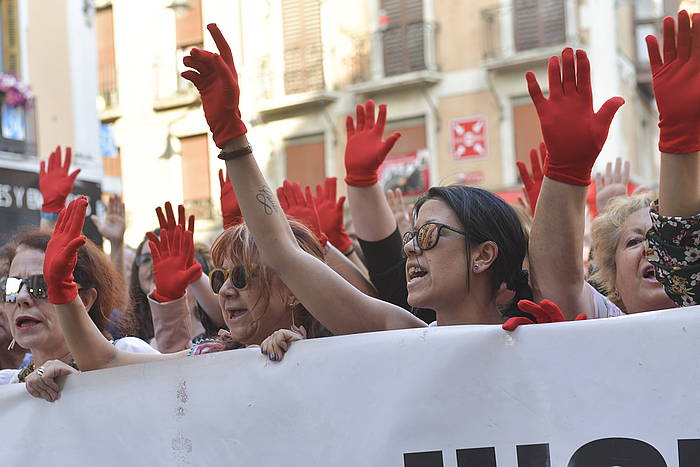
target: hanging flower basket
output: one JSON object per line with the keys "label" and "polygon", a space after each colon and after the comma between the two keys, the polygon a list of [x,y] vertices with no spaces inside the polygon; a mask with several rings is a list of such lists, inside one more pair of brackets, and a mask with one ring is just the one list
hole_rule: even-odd
{"label": "hanging flower basket", "polygon": [[30,104],[33,94],[30,86],[22,82],[12,73],[0,73],[0,92],[4,94],[4,103],[11,107],[15,107]]}

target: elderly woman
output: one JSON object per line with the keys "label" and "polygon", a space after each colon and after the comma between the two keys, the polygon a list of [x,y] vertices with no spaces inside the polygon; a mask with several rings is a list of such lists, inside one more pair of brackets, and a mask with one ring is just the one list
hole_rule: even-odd
{"label": "elderly woman", "polygon": [[[47,251],[51,237],[47,232],[36,231],[25,235],[17,240],[15,252],[11,260],[9,274],[2,282],[3,309],[13,337],[17,343],[31,352],[31,360],[24,368],[0,370],[0,384],[26,382],[30,394],[54,401],[57,396],[57,386],[53,379],[57,376],[75,372],[78,366],[67,344],[53,306],[47,298],[53,293],[43,273]],[[75,261],[69,271],[76,281],[76,296],[86,310],[86,316],[105,339],[111,338],[107,329],[108,317],[114,308],[118,308],[123,297],[123,280],[101,251],[89,241],[77,246]],[[134,352],[157,354],[147,343],[133,337],[127,337],[108,344],[116,349],[127,349]],[[125,328],[131,323],[125,318],[121,324]]]}
{"label": "elderly woman", "polygon": [[[528,74],[529,89],[537,110],[550,157],[545,167],[545,177],[537,206],[531,240],[530,257],[539,294],[558,303],[566,314],[586,313],[595,317],[616,316],[623,312],[634,313],[675,307],[667,292],[674,289],[668,274],[674,265],[667,250],[674,250],[673,242],[692,242],[697,235],[679,235],[667,231],[661,236],[662,224],[673,228],[674,219],[660,218],[657,205],[653,207],[654,229],[649,235],[658,252],[650,257],[657,262],[656,274],[647,257],[645,238],[652,225],[649,215],[650,198],[642,195],[612,201],[603,216],[596,220],[592,233],[594,263],[600,268],[595,277],[607,288],[609,300],[599,294],[584,281],[581,256],[586,192],[592,167],[605,141],[611,120],[623,101],[619,98],[609,99],[597,113],[593,112],[589,80],[581,75],[589,66],[582,51],[577,52],[575,68],[573,52],[567,48],[563,55],[563,73],[559,69],[559,62],[555,56],[549,63],[550,99],[544,99],[533,73]],[[700,92],[692,78],[700,62],[699,49],[692,42],[700,27],[700,15],[695,15],[692,29],[687,12],[681,11],[678,16],[679,30],[677,37],[673,18],[664,19],[664,64],[661,59],[657,40],[652,35],[647,38],[655,94],[660,113],[660,149],[662,153],[661,182],[661,216],[692,216],[700,207],[697,182],[700,114],[698,103]],[[666,291],[657,279],[657,275],[665,281]]]}

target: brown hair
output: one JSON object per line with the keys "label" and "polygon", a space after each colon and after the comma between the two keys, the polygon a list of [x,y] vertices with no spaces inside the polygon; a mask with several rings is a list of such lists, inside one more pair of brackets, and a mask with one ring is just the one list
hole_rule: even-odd
{"label": "brown hair", "polygon": [[[214,266],[218,268],[227,260],[233,264],[243,266],[250,270],[257,269],[257,274],[254,280],[258,281],[261,288],[261,298],[269,302],[270,292],[270,285],[275,273],[264,265],[252,234],[244,222],[227,229],[214,241],[211,251]],[[325,262],[325,252],[315,235],[303,224],[289,217],[288,221],[298,245],[306,252]],[[302,305],[298,314],[300,321],[297,325],[301,324],[305,327],[309,338],[322,337],[332,335]]]}
{"label": "brown hair", "polygon": [[[79,284],[82,289],[94,288],[97,292],[97,298],[88,313],[99,330],[109,338],[112,337],[107,328],[108,323],[114,324],[118,327],[123,335],[127,335],[131,329],[132,322],[124,307],[124,283],[121,273],[118,273],[104,254],[96,245],[89,240],[78,251],[77,263],[73,272],[75,282]],[[15,241],[15,250],[21,246],[45,252],[52,235],[44,231],[32,231],[22,236]],[[119,309],[121,312],[120,323],[114,323],[110,322],[110,316],[115,309]]]}
{"label": "brown hair", "polygon": [[629,197],[625,196],[613,198],[608,204],[604,213],[598,216],[594,221],[591,228],[591,247],[592,263],[596,269],[591,275],[590,280],[602,286],[607,294],[608,299],[624,311],[624,304],[615,289],[616,267],[615,257],[619,240],[625,223],[629,216],[642,209],[648,209],[654,197],[653,193],[646,192]]}
{"label": "brown hair", "polygon": [[[140,259],[145,245],[148,240],[145,236],[135,251],[135,257],[132,263],[129,287],[129,297],[130,301],[129,310],[133,320],[134,326],[134,335],[147,342],[154,338],[154,332],[152,314],[146,293],[142,291],[139,278]],[[158,229],[154,230],[155,235],[160,235],[160,230]],[[151,269],[154,266],[150,264]]]}

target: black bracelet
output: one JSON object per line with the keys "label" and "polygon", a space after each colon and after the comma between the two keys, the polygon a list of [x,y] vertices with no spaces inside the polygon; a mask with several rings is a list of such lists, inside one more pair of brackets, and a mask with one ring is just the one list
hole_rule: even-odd
{"label": "black bracelet", "polygon": [[355,252],[355,249],[353,245],[350,249],[343,253],[347,258]]}
{"label": "black bracelet", "polygon": [[222,150],[220,154],[219,152],[218,158],[225,161],[231,160],[253,153],[252,147],[249,143],[248,145],[228,152]]}

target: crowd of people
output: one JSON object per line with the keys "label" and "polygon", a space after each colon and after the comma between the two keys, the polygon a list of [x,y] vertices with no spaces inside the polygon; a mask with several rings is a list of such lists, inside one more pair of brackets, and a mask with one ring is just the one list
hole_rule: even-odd
{"label": "crowd of people", "polygon": [[644,188],[628,193],[629,164],[619,160],[595,177],[596,193],[591,197],[592,172],[622,98],[613,96],[594,112],[589,61],[585,51],[566,48],[548,61],[548,97],[544,96],[534,73],[526,73],[526,84],[538,115],[544,142],[530,154],[531,166],[517,162],[526,195],[519,206],[511,206],[486,189],[460,185],[433,187],[407,209],[400,191],[383,192],[377,171],[401,134],[384,137],[388,108],[368,100],[346,121],[345,178],[349,215],[344,210],[346,198],[337,196],[337,179],[330,178],[313,189],[288,180],[274,192],[258,167],[238,106],[240,90],[231,50],[215,23],[208,26],[219,53],[194,48],[183,60],[189,69],[181,74],[197,88],[207,122],[226,168],[219,171],[223,230],[210,247],[194,243],[195,219],[178,205],[177,214],[169,202],[155,210],[159,228],[147,234],[134,252],[124,246],[124,206],[119,195],[110,199],[105,217],[92,219],[111,246],[109,257],[82,235],[88,201],[82,196],[65,205],[79,171],[70,172],[71,153],[58,148],[40,168],[41,229],[19,235],[0,249],[0,345],[0,384],[25,383],[30,395],[54,402],[61,393],[56,378],[70,373],[256,346],[271,361],[281,361],[295,341],[337,335],[429,326],[493,324],[513,333],[521,325],[610,317],[698,304],[700,281],[700,15],[680,11],[677,20],[664,18],[662,50],[656,37],[646,37],[659,118],[661,163],[658,194]]}

